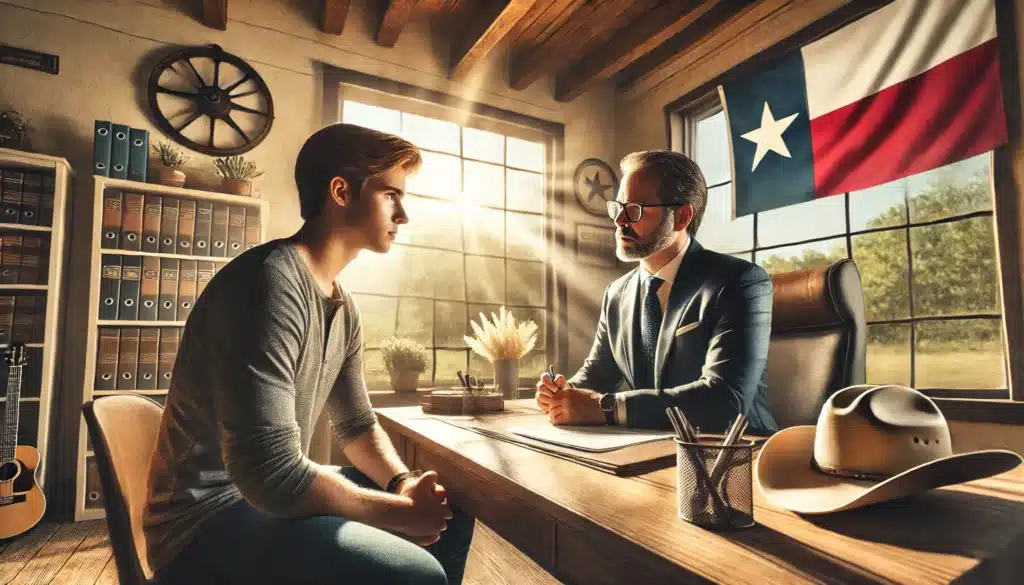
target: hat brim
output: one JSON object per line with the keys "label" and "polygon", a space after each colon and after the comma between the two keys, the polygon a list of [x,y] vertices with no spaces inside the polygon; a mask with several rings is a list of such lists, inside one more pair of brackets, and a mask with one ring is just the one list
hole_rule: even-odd
{"label": "hat brim", "polygon": [[984,450],[955,455],[917,466],[883,481],[866,481],[829,475],[813,469],[811,465],[816,426],[795,426],[778,432],[765,443],[758,457],[756,474],[758,483],[763,495],[770,504],[802,514],[823,514],[847,510],[894,499],[944,486],[962,483],[996,475],[1011,470],[1022,462],[1022,458],[1014,452],[1003,450]]}

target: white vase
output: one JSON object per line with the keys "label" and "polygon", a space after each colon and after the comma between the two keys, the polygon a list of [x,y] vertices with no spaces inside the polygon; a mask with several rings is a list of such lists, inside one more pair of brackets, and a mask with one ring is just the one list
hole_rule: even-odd
{"label": "white vase", "polygon": [[493,361],[495,386],[505,399],[518,399],[518,360],[510,359],[502,359]]}

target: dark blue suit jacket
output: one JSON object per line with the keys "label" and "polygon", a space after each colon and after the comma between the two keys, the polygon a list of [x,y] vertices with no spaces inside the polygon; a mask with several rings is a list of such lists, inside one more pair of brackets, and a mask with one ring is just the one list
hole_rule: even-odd
{"label": "dark blue suit jacket", "polygon": [[749,261],[707,250],[692,239],[683,258],[671,290],[662,323],[655,361],[655,388],[635,388],[633,381],[634,353],[640,342],[636,336],[641,303],[640,266],[609,285],[603,297],[600,319],[591,353],[571,381],[578,387],[604,392],[616,391],[624,379],[630,389],[624,391],[629,427],[671,428],[665,409],[668,405],[680,406],[693,426],[710,433],[724,432],[740,411],[748,415],[748,433],[769,434],[779,429],[768,407],[765,378],[772,312],[772,282],[765,270]]}

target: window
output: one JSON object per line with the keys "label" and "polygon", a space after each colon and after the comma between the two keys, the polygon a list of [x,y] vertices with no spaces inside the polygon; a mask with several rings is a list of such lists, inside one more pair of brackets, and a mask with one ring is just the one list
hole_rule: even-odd
{"label": "window", "polygon": [[[520,362],[521,379],[532,378],[548,364],[546,336],[549,315],[545,211],[549,144],[535,133],[524,138],[510,124],[505,131],[493,122],[485,129],[420,104],[409,102],[407,109],[391,100],[386,108],[377,104],[389,98],[345,91],[341,103],[341,120],[400,135],[420,147],[423,157],[422,169],[408,181],[405,204],[411,223],[400,228],[398,240],[386,256],[363,251],[341,275],[342,285],[353,294],[361,310],[365,347],[365,377],[370,390],[390,387],[379,348],[382,341],[394,335],[412,338],[429,349],[428,365],[420,386],[458,384],[456,372],[460,370],[488,380],[494,378],[491,364],[468,349],[462,337],[471,334],[470,319],[479,323],[481,311],[489,317],[504,304],[518,320],[532,320],[539,326],[535,349]],[[439,115],[419,115],[425,109]]]}
{"label": "window", "polygon": [[850,256],[857,262],[863,283],[868,327],[867,382],[905,384],[937,396],[1009,398],[993,210],[990,153],[859,192],[853,192],[731,220],[731,164],[726,119],[719,106],[687,119],[691,149],[709,184],[708,208],[697,238],[705,247],[755,261],[771,273],[825,265]]}

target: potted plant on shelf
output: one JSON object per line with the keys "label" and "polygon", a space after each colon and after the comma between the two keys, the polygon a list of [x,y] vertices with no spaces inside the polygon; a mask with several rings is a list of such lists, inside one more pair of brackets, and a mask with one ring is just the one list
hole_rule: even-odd
{"label": "potted plant on shelf", "polygon": [[222,188],[225,193],[247,196],[252,196],[252,179],[260,176],[264,173],[258,170],[254,163],[236,155],[224,158],[219,158],[214,161],[217,172],[222,178]]}
{"label": "potted plant on shelf", "polygon": [[179,170],[189,158],[182,150],[175,147],[169,143],[161,141],[159,144],[153,145],[159,157],[161,163],[153,166],[156,173],[152,173],[150,176],[156,179],[157,184],[174,187],[184,187],[186,180],[186,176],[184,172]]}
{"label": "potted plant on shelf", "polygon": [[390,375],[392,388],[395,392],[413,392],[417,389],[419,376],[425,371],[427,364],[426,350],[424,346],[408,338],[391,337],[385,340],[381,347],[385,368]]}
{"label": "potted plant on shelf", "polygon": [[498,315],[492,314],[493,322],[489,320],[480,312],[481,324],[470,321],[476,337],[463,336],[466,342],[472,350],[493,364],[495,384],[505,399],[518,399],[518,368],[519,360],[533,349],[537,338],[537,324],[530,320],[517,323],[512,313],[502,306]]}

